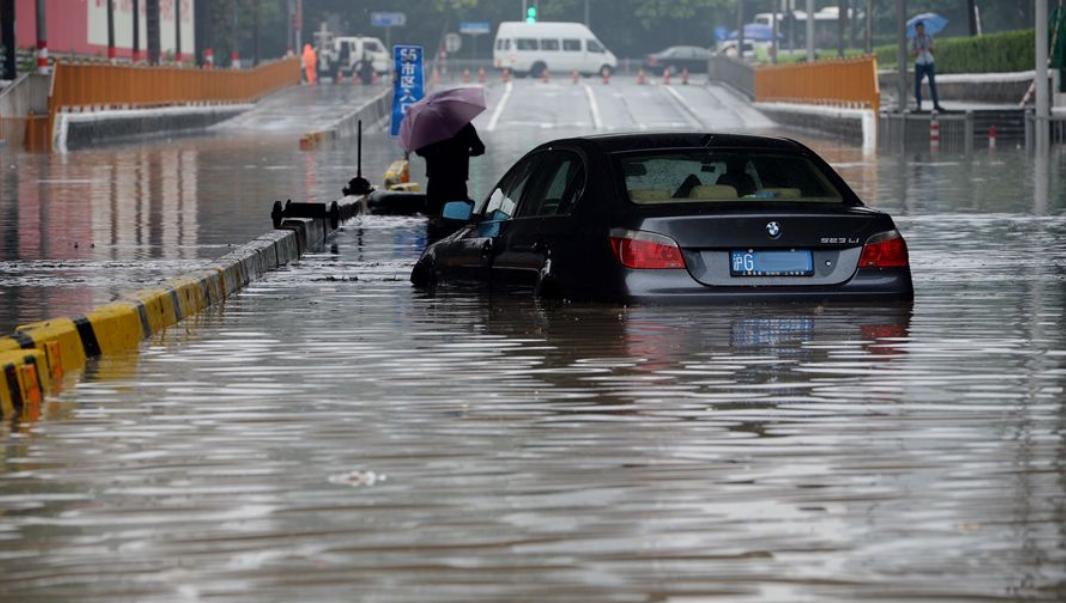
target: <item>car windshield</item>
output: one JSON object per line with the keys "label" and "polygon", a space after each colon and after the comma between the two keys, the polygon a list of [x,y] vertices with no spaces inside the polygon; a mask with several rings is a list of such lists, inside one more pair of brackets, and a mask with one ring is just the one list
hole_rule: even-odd
{"label": "car windshield", "polygon": [[705,150],[701,149],[619,155],[618,159],[629,198],[633,203],[644,205],[675,203],[749,201],[769,201],[843,203],[843,195],[808,158],[796,154],[741,150]]}

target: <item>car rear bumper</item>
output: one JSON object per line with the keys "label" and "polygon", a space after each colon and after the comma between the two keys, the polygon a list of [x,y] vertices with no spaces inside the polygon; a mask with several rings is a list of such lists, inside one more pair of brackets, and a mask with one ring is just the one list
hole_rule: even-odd
{"label": "car rear bumper", "polygon": [[625,270],[622,297],[625,302],[658,304],[675,303],[786,302],[889,302],[908,301],[913,299],[913,288],[909,268],[893,269],[858,270],[852,278],[842,284],[829,286],[709,286],[701,284],[693,279],[687,270]]}

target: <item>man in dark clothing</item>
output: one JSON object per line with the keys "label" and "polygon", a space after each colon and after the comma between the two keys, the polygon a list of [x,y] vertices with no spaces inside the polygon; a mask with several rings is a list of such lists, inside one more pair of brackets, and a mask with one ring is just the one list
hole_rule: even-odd
{"label": "man in dark clothing", "polygon": [[485,147],[472,124],[467,124],[456,135],[451,138],[428,145],[415,152],[426,160],[427,188],[426,202],[427,211],[432,218],[439,218],[443,205],[448,202],[468,199],[467,184],[469,173],[469,157],[484,155]]}

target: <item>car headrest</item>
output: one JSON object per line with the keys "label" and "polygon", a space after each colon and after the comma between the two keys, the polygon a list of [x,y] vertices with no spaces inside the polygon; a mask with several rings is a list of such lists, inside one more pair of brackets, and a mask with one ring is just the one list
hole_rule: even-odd
{"label": "car headrest", "polygon": [[737,189],[727,185],[714,184],[716,185],[701,185],[694,187],[688,196],[689,199],[712,200],[723,200],[738,199]]}
{"label": "car headrest", "polygon": [[639,203],[644,202],[665,201],[671,199],[671,194],[669,190],[661,189],[632,189],[628,191],[631,199],[635,202]]}

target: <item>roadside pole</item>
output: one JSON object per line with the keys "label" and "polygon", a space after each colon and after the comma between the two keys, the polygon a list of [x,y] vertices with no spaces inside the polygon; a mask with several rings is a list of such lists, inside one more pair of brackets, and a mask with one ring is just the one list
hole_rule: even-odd
{"label": "roadside pole", "polygon": [[15,0],[0,0],[0,44],[4,46],[5,54],[3,64],[3,79],[14,80],[17,76],[15,33],[15,23],[16,7]]}
{"label": "roadside pole", "polygon": [[174,57],[176,63],[181,64],[182,45],[181,30],[181,1],[179,0],[173,3],[175,23],[175,46]]}
{"label": "roadside pole", "polygon": [[108,47],[107,54],[109,61],[114,62],[116,56],[115,43],[114,14],[114,0],[107,0],[107,25]]}
{"label": "roadside pole", "polygon": [[807,61],[812,63],[816,61],[815,37],[815,24],[814,20],[815,4],[814,0],[806,0],[806,53]]}
{"label": "roadside pole", "polygon": [[743,49],[745,37],[744,34],[744,0],[737,0],[737,30],[738,34],[737,43],[737,57],[739,61],[743,61]]}
{"label": "roadside pole", "polygon": [[898,102],[898,111],[901,113],[905,112],[908,105],[907,87],[907,62],[906,11],[906,0],[896,0],[897,40]]}
{"label": "roadside pole", "polygon": [[1036,43],[1035,53],[1036,61],[1035,69],[1036,111],[1034,124],[1035,130],[1035,149],[1038,157],[1042,157],[1048,154],[1050,146],[1049,133],[1049,116],[1050,112],[1048,70],[1048,10],[1047,3],[1042,0],[1037,0],[1035,13]]}
{"label": "roadside pole", "polygon": [[47,75],[49,71],[47,40],[47,34],[46,11],[45,0],[36,0],[36,22],[37,44],[37,69],[38,73]]}
{"label": "roadside pole", "polygon": [[132,62],[136,63],[140,61],[140,21],[139,0],[135,0],[132,4]]}

